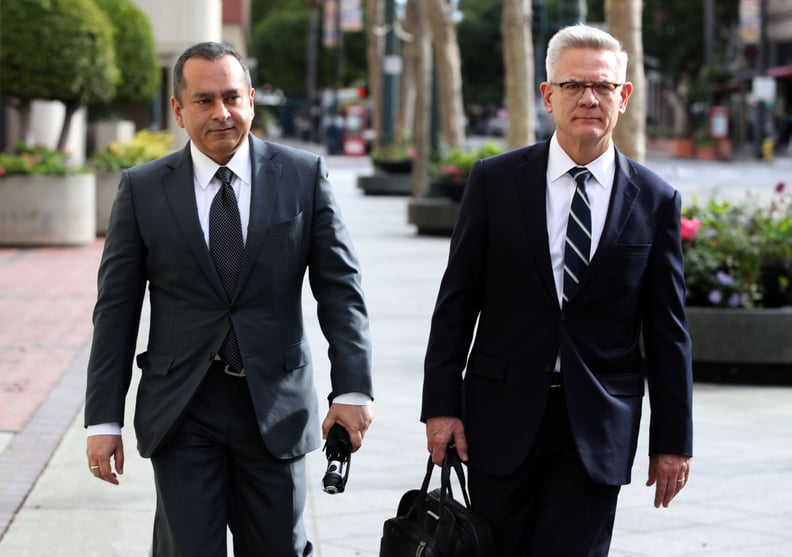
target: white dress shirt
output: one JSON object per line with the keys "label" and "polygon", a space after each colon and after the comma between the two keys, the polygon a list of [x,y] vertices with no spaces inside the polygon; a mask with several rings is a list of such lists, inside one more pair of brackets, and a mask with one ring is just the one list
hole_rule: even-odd
{"label": "white dress shirt", "polygon": [[[576,182],[568,171],[577,165],[561,147],[555,135],[551,138],[546,179],[547,183],[546,210],[549,247],[558,300],[562,304],[564,272],[564,257],[565,239],[570,208],[576,187]],[[611,146],[599,158],[584,166],[593,174],[586,183],[586,190],[591,209],[591,246],[590,259],[596,251],[603,231],[608,209],[615,172],[615,149]]]}
{"label": "white dress shirt", "polygon": [[[563,305],[564,260],[565,239],[570,208],[576,187],[576,182],[568,171],[577,165],[561,147],[554,132],[550,142],[546,180],[547,184],[546,205],[547,229],[551,261],[559,306]],[[592,174],[585,186],[591,209],[591,234],[590,261],[596,251],[603,231],[609,205],[611,192],[615,174],[615,149],[612,145],[599,157],[585,166]],[[555,371],[560,371],[560,357],[556,357]]]}

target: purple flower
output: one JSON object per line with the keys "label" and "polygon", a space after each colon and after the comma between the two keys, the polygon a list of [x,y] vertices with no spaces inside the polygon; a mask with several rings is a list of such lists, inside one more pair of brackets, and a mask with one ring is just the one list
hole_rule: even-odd
{"label": "purple flower", "polygon": [[708,299],[713,305],[717,305],[721,303],[722,297],[722,293],[718,290],[713,290],[708,294]]}
{"label": "purple flower", "polygon": [[731,286],[734,282],[733,277],[727,273],[718,270],[716,277],[717,281],[722,285],[727,286]]}
{"label": "purple flower", "polygon": [[728,306],[734,308],[739,307],[741,302],[741,298],[740,298],[739,294],[735,293],[729,297]]}

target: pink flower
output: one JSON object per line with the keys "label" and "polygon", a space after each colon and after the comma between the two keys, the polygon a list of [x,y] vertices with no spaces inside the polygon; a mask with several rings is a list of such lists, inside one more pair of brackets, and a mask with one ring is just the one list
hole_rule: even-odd
{"label": "pink flower", "polygon": [[461,172],[458,167],[449,165],[450,166],[445,166],[440,169],[440,174],[444,176],[449,176],[453,179],[458,180],[461,176]]}
{"label": "pink flower", "polygon": [[701,221],[698,219],[689,219],[685,217],[681,217],[681,240],[684,242],[688,242],[692,243],[695,239],[698,231],[701,225]]}
{"label": "pink flower", "polygon": [[785,188],[785,183],[782,181],[776,185],[775,190],[778,193],[783,193],[783,192]]}

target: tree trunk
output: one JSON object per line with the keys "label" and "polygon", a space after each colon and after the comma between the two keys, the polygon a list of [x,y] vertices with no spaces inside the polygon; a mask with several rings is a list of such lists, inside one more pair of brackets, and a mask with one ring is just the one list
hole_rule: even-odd
{"label": "tree trunk", "polygon": [[629,55],[629,62],[627,70],[627,81],[633,82],[633,90],[627,111],[619,117],[619,122],[614,131],[614,143],[627,156],[639,162],[644,162],[646,151],[645,125],[646,103],[645,77],[643,67],[642,22],[642,0],[606,0],[605,4],[606,20],[611,34],[622,42]]}
{"label": "tree trunk", "polygon": [[30,123],[32,107],[32,101],[29,99],[15,99],[12,105],[17,111],[19,118],[19,125],[18,136],[11,141],[10,142],[12,146],[19,141],[29,144],[33,141],[30,127]]}
{"label": "tree trunk", "polygon": [[366,5],[368,17],[367,24],[367,62],[369,79],[368,80],[368,90],[371,109],[371,126],[374,132],[375,144],[379,144],[381,136],[382,98],[382,67],[384,52],[384,42],[380,30],[384,20],[384,0],[366,0]]}
{"label": "tree trunk", "polygon": [[65,104],[65,114],[60,136],[58,140],[57,147],[58,150],[63,150],[66,148],[72,120],[74,115],[81,106],[79,102],[69,102]]}
{"label": "tree trunk", "polygon": [[429,7],[427,2],[418,0],[417,5],[418,16],[416,20],[416,26],[413,32],[419,54],[417,60],[414,145],[416,152],[416,156],[413,162],[413,197],[423,197],[428,187],[429,158],[431,150],[430,133],[432,76],[431,71],[431,39],[428,21],[429,17]]}
{"label": "tree trunk", "polygon": [[507,148],[513,149],[535,142],[534,118],[535,94],[532,39],[531,32],[531,0],[503,0],[501,28],[503,39],[503,51],[505,75],[505,101],[508,117]]}
{"label": "tree trunk", "polygon": [[465,140],[461,69],[461,58],[455,28],[451,18],[449,5],[446,0],[426,0],[428,14],[434,48],[435,69],[437,77],[440,114],[440,122],[442,133],[448,147],[455,148],[462,148]]}
{"label": "tree trunk", "polygon": [[418,64],[420,53],[419,44],[416,40],[420,19],[419,7],[415,0],[408,0],[405,7],[405,19],[402,27],[404,34],[402,41],[402,56],[403,64],[398,104],[397,119],[395,129],[395,144],[400,145],[414,142],[414,118],[416,103],[416,87]]}

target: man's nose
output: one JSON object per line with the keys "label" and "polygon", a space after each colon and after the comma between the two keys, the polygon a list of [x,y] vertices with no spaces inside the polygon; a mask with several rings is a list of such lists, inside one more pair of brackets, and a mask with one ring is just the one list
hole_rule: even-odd
{"label": "man's nose", "polygon": [[213,118],[214,118],[220,121],[224,121],[228,119],[230,115],[229,111],[225,105],[225,104],[222,100],[214,104],[213,111]]}
{"label": "man's nose", "polygon": [[599,103],[599,99],[594,90],[593,84],[588,86],[584,86],[584,88],[579,101],[588,106],[595,105]]}

